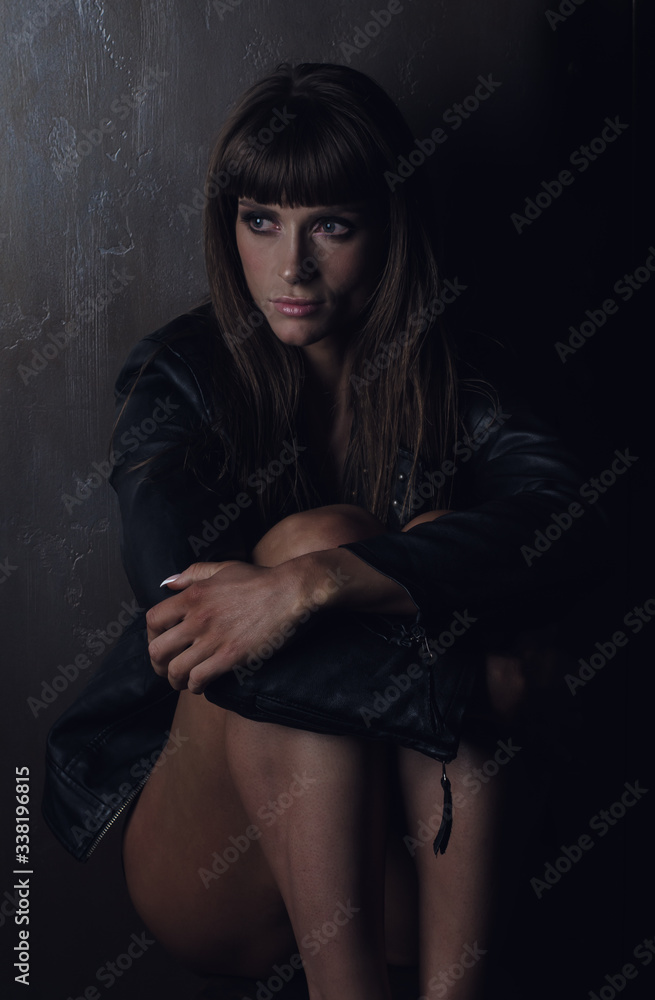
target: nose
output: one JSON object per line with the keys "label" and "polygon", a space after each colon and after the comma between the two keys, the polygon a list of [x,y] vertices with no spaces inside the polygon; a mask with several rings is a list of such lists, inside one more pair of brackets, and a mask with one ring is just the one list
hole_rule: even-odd
{"label": "nose", "polygon": [[318,264],[316,258],[311,251],[311,247],[300,229],[288,231],[279,241],[278,246],[279,257],[278,262],[278,275],[285,281],[294,285],[300,281],[305,281],[316,273]]}

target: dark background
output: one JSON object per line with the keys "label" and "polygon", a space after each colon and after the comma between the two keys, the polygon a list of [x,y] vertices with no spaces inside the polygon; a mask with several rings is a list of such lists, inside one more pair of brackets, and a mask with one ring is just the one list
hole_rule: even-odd
{"label": "dark background", "polygon": [[[587,0],[550,25],[544,0],[410,0],[360,52],[343,50],[370,19],[371,3],[242,2],[223,12],[208,2],[68,0],[5,0],[0,28],[2,107],[2,470],[3,539],[0,544],[3,659],[0,892],[0,978],[4,995],[25,995],[13,981],[12,848],[14,767],[29,765],[32,777],[31,996],[46,1000],[80,996],[103,964],[125,951],[132,933],[144,930],[122,885],[118,824],[85,866],[70,859],[38,815],[45,733],[85,684],[83,674],[35,717],[27,702],[132,598],[118,558],[118,504],[104,481],[69,512],[62,500],[104,460],[113,416],[113,381],[131,344],[200,300],[206,291],[199,216],[184,209],[202,187],[210,147],[229,106],[245,87],[283,60],[347,62],[375,78],[395,98],[417,137],[424,137],[490,73],[501,85],[426,162],[440,204],[443,275],[468,286],[445,316],[453,330],[479,330],[503,341],[523,384],[575,444],[591,476],[608,468],[618,448],[640,457],[605,495],[620,553],[616,573],[574,610],[570,654],[585,658],[622,626],[623,616],[655,595],[650,524],[650,421],[641,400],[650,398],[653,320],[646,307],[647,283],[626,302],[613,289],[617,280],[643,266],[655,242],[650,173],[652,10],[639,0]],[[588,997],[631,960],[640,974],[624,988],[626,998],[652,996],[653,973],[632,956],[635,946],[654,936],[651,791],[539,900],[529,882],[587,830],[592,816],[620,798],[626,780],[650,789],[652,713],[649,690],[655,620],[569,701],[572,755],[557,771],[542,818],[529,844],[519,889],[510,907],[512,933],[501,955],[498,997]],[[111,988],[114,999],[192,997],[201,985],[155,945]],[[510,218],[565,168],[576,178],[520,235]],[[609,297],[620,308],[563,363],[554,347]],[[568,157],[600,134],[608,116],[629,126],[583,173],[571,166]],[[108,117],[116,126],[72,166],[66,153]],[[105,289],[114,270],[129,277],[107,304],[83,313],[84,301]],[[81,330],[42,364],[44,347],[76,316]]]}

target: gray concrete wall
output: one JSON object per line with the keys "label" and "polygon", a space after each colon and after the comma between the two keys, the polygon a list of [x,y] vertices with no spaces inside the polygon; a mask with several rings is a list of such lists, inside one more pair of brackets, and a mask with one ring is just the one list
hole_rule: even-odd
{"label": "gray concrete wall", "polygon": [[[419,137],[427,134],[488,75],[501,84],[457,130],[447,123],[448,140],[426,167],[442,194],[444,268],[470,288],[452,314],[452,322],[504,336],[559,420],[576,419],[573,436],[583,443],[591,471],[603,469],[614,448],[631,445],[628,394],[606,398],[616,350],[636,323],[629,301],[577,358],[561,363],[553,344],[610,294],[614,280],[643,263],[649,239],[629,188],[631,155],[640,148],[631,87],[630,4],[609,0],[568,6],[573,13],[549,22],[545,0],[407,0],[388,25],[368,39],[371,2],[282,3],[149,0],[3,0],[0,29],[2,109],[0,163],[3,203],[0,219],[2,356],[2,500],[4,534],[0,544],[3,657],[1,792],[7,847],[0,857],[2,983],[14,987],[10,955],[18,933],[12,915],[13,767],[29,765],[32,776],[32,997],[66,1000],[95,985],[97,969],[126,950],[131,934],[143,930],[123,888],[116,831],[86,867],[74,863],[51,837],[38,814],[44,733],[85,684],[83,674],[47,706],[29,703],[94,634],[110,625],[131,595],[118,558],[118,505],[95,464],[104,462],[113,414],[112,383],[131,344],[202,298],[206,291],[197,206],[209,151],[228,106],[251,82],[283,60],[345,62],[371,75],[393,95]],[[606,116],[619,116],[631,126],[541,217],[519,232],[511,220],[579,147],[599,134]],[[192,996],[198,981],[181,971],[156,944],[112,988],[112,998]],[[556,821],[555,836],[574,841],[595,809],[611,802],[624,777],[619,769],[591,775],[579,815]],[[602,937],[576,958],[585,990],[603,985]],[[614,618],[648,595],[622,581],[607,600]],[[521,898],[528,927],[551,926],[528,891]],[[559,898],[580,906],[571,875]],[[633,884],[625,873],[613,900],[625,899]],[[574,803],[580,786],[569,779],[563,801]],[[65,499],[86,482],[89,495],[78,503]],[[550,911],[566,924],[567,905]],[[646,509],[638,489],[632,510]]]}

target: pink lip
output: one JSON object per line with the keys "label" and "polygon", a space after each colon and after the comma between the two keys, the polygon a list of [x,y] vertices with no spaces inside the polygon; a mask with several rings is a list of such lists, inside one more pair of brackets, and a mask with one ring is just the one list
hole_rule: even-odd
{"label": "pink lip", "polygon": [[289,316],[304,316],[314,312],[323,304],[320,300],[315,300],[296,297],[281,297],[276,299],[272,300],[273,304],[277,311]]}

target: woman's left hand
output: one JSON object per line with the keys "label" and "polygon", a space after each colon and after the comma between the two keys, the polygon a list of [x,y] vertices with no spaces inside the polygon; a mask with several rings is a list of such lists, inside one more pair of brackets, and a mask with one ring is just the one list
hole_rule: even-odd
{"label": "woman's left hand", "polygon": [[246,663],[249,655],[257,656],[260,648],[270,646],[274,637],[277,649],[296,632],[298,624],[307,619],[307,583],[301,574],[285,569],[290,563],[267,568],[234,559],[222,562],[193,564],[167,586],[179,592],[151,608],[146,615],[150,657],[155,673],[168,679],[173,688],[200,694],[211,680],[240,663]]}

